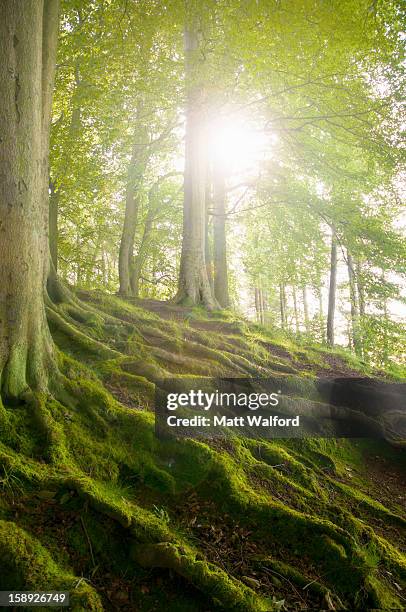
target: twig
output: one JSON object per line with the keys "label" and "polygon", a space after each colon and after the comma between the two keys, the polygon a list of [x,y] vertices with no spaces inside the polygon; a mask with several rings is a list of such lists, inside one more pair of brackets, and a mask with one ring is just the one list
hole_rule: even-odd
{"label": "twig", "polygon": [[301,589],[304,590],[308,588],[308,587],[319,580],[320,580],[320,577],[318,577],[316,578],[308,583],[309,584],[307,584]]}
{"label": "twig", "polygon": [[287,577],[280,573],[274,570],[267,567],[262,568],[267,572],[270,573],[274,574],[279,577],[286,581],[292,588],[296,593],[299,598],[304,602],[306,603],[306,601],[301,594],[296,588],[294,585]]}
{"label": "twig", "polygon": [[93,567],[96,567],[95,559],[93,553],[92,545],[82,517],[81,515],[80,518],[81,524],[87,540],[89,546]]}

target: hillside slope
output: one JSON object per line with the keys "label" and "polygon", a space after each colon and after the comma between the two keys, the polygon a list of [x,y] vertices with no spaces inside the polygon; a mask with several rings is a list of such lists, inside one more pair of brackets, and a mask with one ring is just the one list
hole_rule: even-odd
{"label": "hillside slope", "polygon": [[353,376],[368,372],[363,365],[338,353],[300,345],[227,314],[205,313],[151,301],[133,304],[98,293],[81,293],[81,300],[48,306],[48,316],[64,378],[62,387],[56,380],[53,398],[28,393],[22,404],[0,406],[0,525],[1,589],[69,589],[74,610],[210,610],[403,609],[406,562],[404,555],[405,499],[405,452],[378,440],[292,440],[260,441],[242,438],[224,441],[158,441],[154,434],[153,398],[155,382],[167,376],[263,376],[289,381],[299,389],[310,387],[316,377]]}

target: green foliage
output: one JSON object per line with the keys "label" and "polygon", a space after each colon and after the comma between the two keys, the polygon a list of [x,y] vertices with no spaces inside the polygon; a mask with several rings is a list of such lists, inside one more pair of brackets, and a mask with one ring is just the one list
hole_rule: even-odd
{"label": "green foliage", "polygon": [[[346,283],[339,284],[336,322],[338,343],[354,347],[360,318],[364,318],[360,352],[374,363],[399,363],[394,315],[400,308],[405,243],[402,233],[400,193],[400,104],[402,85],[401,10],[396,2],[338,2],[296,1],[285,6],[283,2],[229,3],[220,7],[215,2],[197,3],[190,0],[187,13],[201,24],[203,61],[199,61],[197,79],[204,83],[208,121],[221,121],[238,116],[270,140],[271,150],[254,171],[237,174],[230,170],[227,220],[230,287],[234,306],[253,316],[253,287],[261,287],[266,297],[266,324],[280,326],[280,287],[285,295],[285,330],[325,343],[330,241],[333,227],[339,244],[339,277],[345,276],[348,252],[355,262],[356,290],[354,299]],[[63,0],[51,142],[51,205],[59,208],[59,266],[63,278],[79,286],[116,292],[118,248],[123,224],[126,193],[134,188],[137,199],[134,246],[131,267],[138,270],[138,290],[142,297],[169,299],[176,291],[182,229],[182,184],[185,90],[183,47],[184,3],[139,2],[130,4],[117,0],[104,3]],[[379,331],[377,310],[384,299],[387,336]],[[358,300],[358,314],[350,315],[350,301]],[[209,244],[213,218],[209,201]],[[141,151],[134,162],[134,150]]]}

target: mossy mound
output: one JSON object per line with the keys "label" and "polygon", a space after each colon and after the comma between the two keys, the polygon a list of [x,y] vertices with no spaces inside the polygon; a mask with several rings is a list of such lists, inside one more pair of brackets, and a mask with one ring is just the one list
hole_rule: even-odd
{"label": "mossy mound", "polygon": [[[73,610],[199,610],[402,609],[402,589],[406,576],[406,562],[400,551],[405,522],[400,475],[405,463],[405,452],[378,441],[320,440],[287,440],[269,441],[238,438],[221,441],[159,440],[154,435],[153,386],[162,376],[267,376],[290,383],[293,390],[311,390],[315,374],[333,372],[331,354],[314,347],[299,346],[225,313],[206,314],[163,304],[125,302],[116,297],[96,293],[80,295],[86,304],[49,306],[49,322],[59,350],[61,378],[53,383],[52,396],[27,394],[18,405],[0,405],[0,490],[0,551],[2,562],[1,588],[70,590]],[[334,373],[365,371],[365,365],[334,356]],[[380,479],[384,473],[391,475],[389,491],[382,496]]]}

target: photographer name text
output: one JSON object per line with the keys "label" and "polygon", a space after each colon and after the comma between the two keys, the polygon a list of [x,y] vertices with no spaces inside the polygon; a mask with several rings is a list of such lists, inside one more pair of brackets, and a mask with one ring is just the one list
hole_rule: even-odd
{"label": "photographer name text", "polygon": [[212,416],[214,417],[196,415],[189,418],[176,417],[175,415],[169,415],[166,420],[168,426],[173,427],[247,427],[300,427],[300,419],[299,415],[291,418],[283,418],[276,415],[269,416],[249,415],[229,417],[225,416]]}

